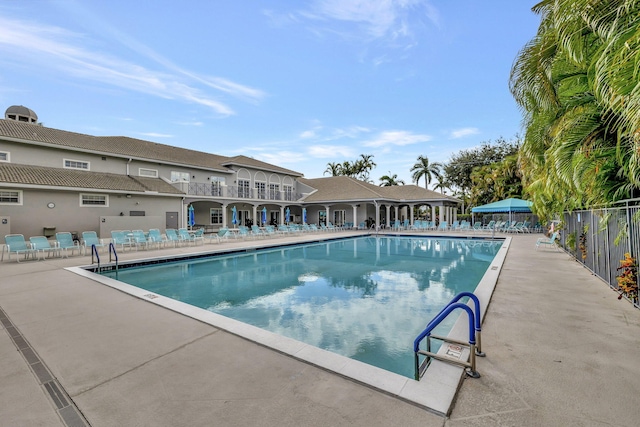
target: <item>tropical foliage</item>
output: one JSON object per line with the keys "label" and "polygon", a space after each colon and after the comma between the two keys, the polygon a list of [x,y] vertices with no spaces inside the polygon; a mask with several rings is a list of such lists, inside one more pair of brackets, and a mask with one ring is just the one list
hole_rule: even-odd
{"label": "tropical foliage", "polygon": [[328,163],[327,167],[324,173],[333,176],[349,176],[366,182],[370,182],[370,173],[373,168],[375,168],[376,164],[373,160],[373,155],[369,155],[361,154],[359,159],[353,162],[345,161],[342,163]]}
{"label": "tropical foliage", "polygon": [[412,179],[417,185],[423,177],[425,181],[425,187],[427,189],[433,178],[439,179],[437,180],[442,182],[442,177],[441,170],[443,166],[442,164],[435,162],[430,162],[427,156],[420,155],[417,159],[417,163],[414,164],[410,170],[412,174]]}
{"label": "tropical foliage", "polygon": [[[454,188],[457,196],[463,200],[470,199],[471,205],[479,205],[500,200],[502,195],[515,196],[520,196],[522,187],[517,164],[511,160],[505,160],[513,158],[517,155],[520,144],[519,136],[511,140],[507,140],[501,137],[494,141],[484,141],[477,147],[460,151],[456,154],[452,155],[450,161],[443,166],[444,181],[448,184],[448,188]],[[492,186],[496,183],[493,181],[499,181],[499,188],[494,193]],[[504,177],[498,176],[504,171],[509,174]],[[499,166],[504,161],[508,161],[506,165]]]}
{"label": "tropical foliage", "polygon": [[396,174],[391,175],[391,172],[389,172],[389,175],[384,175],[378,179],[381,181],[380,187],[381,186],[391,186],[404,185],[405,183],[402,179],[398,179],[398,175]]}
{"label": "tropical foliage", "polygon": [[548,217],[558,212],[608,203],[637,195],[640,184],[640,11],[640,2],[629,0],[544,0],[532,9],[542,17],[537,34],[520,52],[513,65],[510,80],[511,92],[523,111],[525,134],[519,158],[525,190],[539,215]]}

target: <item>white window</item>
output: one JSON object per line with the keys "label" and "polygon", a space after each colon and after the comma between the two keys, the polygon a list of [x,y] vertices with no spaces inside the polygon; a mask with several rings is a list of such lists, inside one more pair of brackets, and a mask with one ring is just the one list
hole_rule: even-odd
{"label": "white window", "polygon": [[171,182],[189,182],[190,180],[190,174],[187,172],[171,171]]}
{"label": "white window", "polygon": [[80,206],[89,207],[109,207],[109,202],[108,195],[90,194],[80,194]]}
{"label": "white window", "polygon": [[250,196],[250,181],[246,180],[238,180],[238,197],[245,198],[249,198]]}
{"label": "white window", "polygon": [[293,199],[293,187],[288,185],[284,185],[283,188],[283,190],[285,194],[285,200],[290,201],[294,200]]}
{"label": "white window", "polygon": [[75,169],[90,170],[90,166],[89,162],[82,161],[69,159],[64,159],[64,168]]}
{"label": "white window", "polygon": [[256,193],[256,198],[263,199],[267,198],[266,197],[266,183],[264,182],[255,182]]}
{"label": "white window", "polygon": [[0,190],[0,205],[22,205],[22,191],[18,190]]}
{"label": "white window", "polygon": [[158,170],[149,169],[143,168],[139,168],[139,176],[144,177],[158,178]]}
{"label": "white window", "polygon": [[1,152],[0,150],[0,162],[9,162],[10,160],[10,153],[8,152]]}
{"label": "white window", "polygon": [[279,184],[269,184],[269,199],[273,200],[277,200],[279,197]]}
{"label": "white window", "polygon": [[211,176],[210,179],[212,187],[212,191],[211,195],[214,196],[222,196],[222,186],[225,182],[225,178],[221,177]]}
{"label": "white window", "polygon": [[210,212],[211,224],[214,225],[221,225],[222,223],[222,209],[220,208],[210,208]]}

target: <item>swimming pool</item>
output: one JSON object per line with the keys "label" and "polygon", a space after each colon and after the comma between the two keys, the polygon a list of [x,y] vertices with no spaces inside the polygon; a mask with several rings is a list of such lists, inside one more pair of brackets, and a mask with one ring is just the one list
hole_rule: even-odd
{"label": "swimming pool", "polygon": [[[474,290],[503,243],[475,239],[384,236],[369,236],[275,248],[268,248],[203,258],[120,269],[117,277],[119,281],[235,319],[305,343],[409,377],[413,377],[413,359],[412,342],[434,315],[458,292]],[[453,316],[437,333],[445,336],[455,320]],[[115,277],[115,272],[106,272],[107,277]]]}

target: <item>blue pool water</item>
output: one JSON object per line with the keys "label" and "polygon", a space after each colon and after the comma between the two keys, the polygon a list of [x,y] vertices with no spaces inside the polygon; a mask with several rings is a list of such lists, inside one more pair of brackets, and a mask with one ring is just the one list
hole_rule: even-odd
{"label": "blue pool water", "polygon": [[[408,377],[413,378],[413,340],[452,297],[463,291],[474,291],[503,242],[492,241],[414,237],[381,236],[345,239],[236,253],[182,261],[120,269],[117,280],[214,312]],[[433,333],[446,336],[456,318],[452,316]],[[115,272],[104,272],[106,276],[115,277]]]}

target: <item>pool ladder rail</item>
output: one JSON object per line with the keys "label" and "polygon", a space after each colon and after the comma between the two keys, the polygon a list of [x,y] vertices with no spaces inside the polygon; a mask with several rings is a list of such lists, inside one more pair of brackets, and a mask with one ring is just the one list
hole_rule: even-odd
{"label": "pool ladder rail", "polygon": [[[115,268],[117,274],[118,268],[118,257],[114,243],[110,243],[108,248],[109,252],[109,262],[112,263],[115,259]],[[102,271],[100,261],[100,256],[97,247],[94,243],[91,247],[92,260],[91,263],[93,264],[97,261],[98,266],[97,271],[98,272]],[[93,258],[95,254],[95,259]]]}
{"label": "pool ladder rail", "polygon": [[[480,376],[476,369],[476,356],[481,357],[485,356],[481,349],[481,325],[480,306],[478,298],[472,292],[462,292],[453,298],[429,323],[424,330],[414,341],[415,380],[419,381],[424,374],[432,359],[463,366],[467,375],[473,378],[479,378]],[[436,327],[452,312],[458,308],[463,310],[467,313],[468,317],[469,338],[468,343],[463,341],[431,334],[431,331]],[[433,352],[431,350],[431,339],[435,339],[443,342],[456,344],[463,348],[465,347],[469,349],[469,361]],[[458,302],[461,298],[468,297],[474,302],[474,311],[466,304]],[[420,343],[426,339],[426,350],[420,350]],[[420,357],[425,357],[424,361],[420,362]]]}

